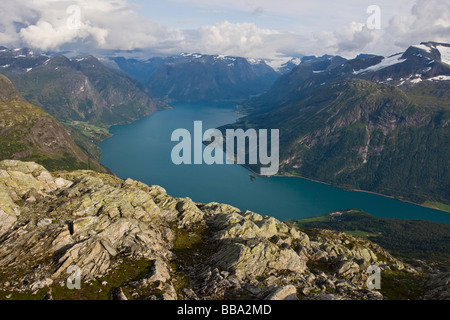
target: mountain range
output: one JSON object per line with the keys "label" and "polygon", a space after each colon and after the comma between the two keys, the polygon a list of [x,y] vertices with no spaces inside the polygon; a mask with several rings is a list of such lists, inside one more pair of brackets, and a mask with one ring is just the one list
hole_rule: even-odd
{"label": "mountain range", "polygon": [[230,100],[240,100],[248,98],[253,95],[259,95],[268,89],[280,75],[261,59],[250,59],[219,55],[189,54],[182,54],[165,58],[154,58],[142,61],[133,59],[111,58],[121,70],[126,72],[147,85],[149,89],[156,97],[166,100],[197,101]]}

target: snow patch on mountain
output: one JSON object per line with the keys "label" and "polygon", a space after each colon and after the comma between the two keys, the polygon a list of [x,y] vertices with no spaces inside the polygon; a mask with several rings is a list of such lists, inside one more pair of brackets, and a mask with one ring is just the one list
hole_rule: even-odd
{"label": "snow patch on mountain", "polygon": [[261,63],[265,61],[263,59],[247,58],[247,61],[252,65],[256,65]]}
{"label": "snow patch on mountain", "polygon": [[446,75],[441,75],[433,77],[429,79],[427,80],[429,81],[450,81],[450,76]]}
{"label": "snow patch on mountain", "polygon": [[290,62],[291,62],[297,65],[301,62],[300,60],[298,64],[294,63],[298,61],[297,60],[297,59],[290,57],[282,57],[275,59],[271,59],[265,60],[266,64],[268,65],[277,72],[284,68]]}
{"label": "snow patch on mountain", "polygon": [[197,59],[203,57],[203,55],[202,54],[194,53],[181,53],[180,55],[184,57],[191,57],[195,59]]}
{"label": "snow patch on mountain", "polygon": [[439,51],[441,55],[441,60],[442,62],[448,64],[446,65],[450,65],[450,47],[440,45],[436,47]]}
{"label": "snow patch on mountain", "polygon": [[432,53],[432,49],[429,46],[422,44],[418,45],[413,45],[414,48],[416,48],[426,51],[428,53]]}
{"label": "snow patch on mountain", "polygon": [[381,62],[375,65],[369,67],[365,69],[357,70],[359,71],[354,71],[353,74],[360,74],[368,72],[372,72],[380,70],[390,66],[405,62],[408,59],[400,59],[402,53],[400,53],[389,57],[385,57]]}

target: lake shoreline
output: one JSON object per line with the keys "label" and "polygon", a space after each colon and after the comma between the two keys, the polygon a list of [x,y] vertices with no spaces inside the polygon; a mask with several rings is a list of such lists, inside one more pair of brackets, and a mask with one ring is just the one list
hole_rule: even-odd
{"label": "lake shoreline", "polygon": [[[377,195],[380,196],[398,201],[415,205],[426,208],[432,209],[440,212],[449,213],[450,215],[450,212],[439,208],[422,204],[416,203],[412,201],[398,198],[397,197],[379,193],[372,191],[364,190],[353,188],[349,188],[343,187],[322,181],[298,175],[284,174],[277,174],[272,176],[272,177],[295,178],[303,179],[317,183],[319,183],[336,188],[342,190],[346,191],[359,192]],[[245,165],[240,165],[250,172],[260,177],[266,177],[270,178],[271,177],[261,175]]]}

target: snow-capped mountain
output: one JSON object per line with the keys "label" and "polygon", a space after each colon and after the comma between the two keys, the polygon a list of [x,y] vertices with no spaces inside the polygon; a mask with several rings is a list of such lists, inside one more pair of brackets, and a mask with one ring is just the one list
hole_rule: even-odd
{"label": "snow-capped mountain", "polygon": [[388,83],[399,86],[413,86],[424,81],[446,81],[450,75],[450,44],[431,42],[425,42],[418,45],[411,46],[404,53],[400,53],[389,57],[378,57],[372,58],[374,63],[366,68],[356,69],[353,72],[354,76],[380,83]]}
{"label": "snow-capped mountain", "polygon": [[11,50],[5,47],[0,47],[0,73],[1,71],[22,72],[29,72],[34,68],[46,62],[49,58],[49,57],[34,50],[27,48],[16,48]]}

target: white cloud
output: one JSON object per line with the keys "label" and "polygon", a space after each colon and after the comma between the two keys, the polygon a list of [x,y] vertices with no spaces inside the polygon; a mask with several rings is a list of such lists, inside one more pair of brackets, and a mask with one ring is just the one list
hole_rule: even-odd
{"label": "white cloud", "polygon": [[[82,45],[87,45],[102,49],[118,49],[127,50],[145,47],[158,47],[172,41],[178,42],[184,39],[181,31],[168,28],[152,22],[141,17],[135,12],[136,7],[124,0],[81,0],[67,1],[45,0],[2,0],[2,12],[1,27],[7,32],[7,36],[3,35],[0,39],[5,45],[25,45],[44,50],[60,50],[64,45],[76,42]],[[80,28],[75,30],[68,25],[68,20],[73,18],[73,14],[67,12],[67,8],[74,5],[79,6],[81,15]],[[8,15],[11,11],[14,15]]]}
{"label": "white cloud", "polygon": [[384,21],[380,30],[369,30],[365,24],[353,22],[346,27],[337,30],[332,32],[325,32],[315,33],[308,49],[312,53],[319,53],[318,49],[322,43],[329,53],[339,54],[348,57],[353,57],[361,52],[385,55],[399,52],[406,49],[411,45],[426,41],[450,42],[450,2],[437,0],[417,0],[412,8],[406,9],[399,14],[392,16],[388,21]]}
{"label": "white cloud", "polygon": [[[63,50],[68,47],[84,48],[85,53],[93,48],[98,49],[126,50],[141,49],[149,52],[163,54],[173,54],[187,51],[275,59],[281,61],[287,56],[302,54],[312,55],[337,54],[347,57],[352,57],[361,52],[387,55],[403,50],[410,45],[429,40],[450,42],[450,2],[437,0],[399,0],[395,5],[387,0],[379,0],[382,13],[382,30],[369,30],[365,24],[368,15],[364,3],[349,0],[336,2],[329,0],[312,2],[303,0],[232,0],[228,1],[210,0],[168,0],[165,5],[172,5],[176,11],[176,2],[198,6],[203,13],[188,18],[199,20],[206,10],[222,10],[231,19],[224,19],[222,14],[220,22],[203,24],[200,28],[187,30],[158,24],[139,14],[139,8],[128,0],[2,0],[0,6],[0,45],[11,46],[28,46],[43,50]],[[76,30],[67,26],[67,21],[70,17],[66,9],[72,5],[79,6],[81,14],[80,28]],[[306,27],[287,30],[271,27],[271,18],[289,21],[297,20]],[[238,16],[244,21],[235,20],[237,11],[244,13]]]}
{"label": "white cloud", "polygon": [[258,28],[254,23],[232,23],[225,21],[211,26],[204,26],[196,30],[194,37],[192,37],[187,45],[194,48],[198,48],[197,51],[238,56],[257,56],[261,54],[274,54],[275,48],[267,48],[267,41],[270,36],[278,34],[278,32],[271,30]]}

